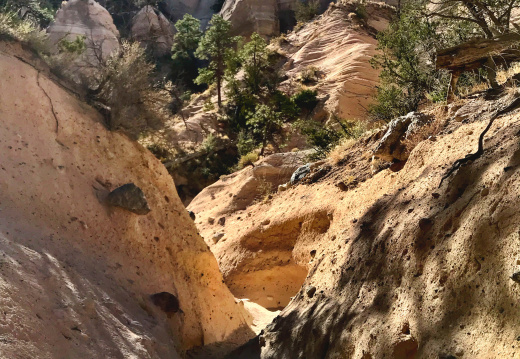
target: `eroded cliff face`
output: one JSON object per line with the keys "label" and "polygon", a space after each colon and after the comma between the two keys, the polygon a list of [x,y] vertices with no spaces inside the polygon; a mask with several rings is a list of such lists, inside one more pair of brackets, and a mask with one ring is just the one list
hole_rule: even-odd
{"label": "eroded cliff face", "polygon": [[[486,119],[508,99],[490,100],[479,98],[436,110],[432,115],[442,123],[442,131],[415,146],[404,166],[393,166],[374,174],[372,156],[384,131],[367,136],[345,151],[339,160],[324,165],[320,176],[273,196],[270,201],[254,204],[239,212],[226,215],[225,223],[226,241],[211,245],[224,272],[245,277],[252,283],[265,283],[247,293],[238,293],[259,301],[258,293],[271,297],[276,283],[295,284],[294,279],[278,269],[282,263],[292,263],[309,272],[300,288],[291,294],[292,300],[256,340],[233,354],[232,358],[503,358],[519,356],[518,332],[520,285],[510,277],[519,270],[519,237],[518,194],[520,184],[518,135],[520,128],[518,109],[497,119],[488,134],[483,157],[461,168],[438,187],[442,177],[455,161],[476,150],[478,137],[487,124]],[[209,239],[214,228],[206,224],[207,218],[200,218],[201,235]],[[207,209],[215,205],[208,199]]]}
{"label": "eroded cliff face", "polygon": [[233,33],[245,36],[249,36],[254,32],[267,37],[275,36],[279,34],[278,1],[274,0],[263,1],[259,0],[227,0],[224,5],[220,13],[223,18],[231,22],[233,27],[232,29]]}
{"label": "eroded cliff face", "polygon": [[[173,180],[164,167],[150,152],[121,134],[107,131],[100,115],[51,78],[47,67],[15,43],[0,43],[0,50],[0,128],[1,161],[0,166],[0,239],[1,303],[0,330],[3,342],[0,351],[2,357],[74,358],[117,357],[150,357],[175,358],[188,349],[225,340],[237,344],[253,334],[246,324],[243,310],[223,283],[215,258],[199,235],[177,195]],[[142,216],[107,204],[105,200],[110,191],[126,183],[135,183],[145,193],[151,212]],[[163,292],[171,293],[179,302],[156,306],[149,296]]]}

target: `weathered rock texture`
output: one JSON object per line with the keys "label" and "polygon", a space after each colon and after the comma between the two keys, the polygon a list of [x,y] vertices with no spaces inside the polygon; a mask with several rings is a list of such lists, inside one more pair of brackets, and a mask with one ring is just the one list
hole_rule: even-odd
{"label": "weathered rock texture", "polygon": [[382,3],[367,2],[365,6],[368,16],[366,23],[354,14],[357,5],[344,1],[337,4],[332,4],[326,12],[297,31],[290,33],[280,44],[280,52],[288,59],[284,67],[289,78],[283,85],[284,89],[290,92],[296,91],[301,85],[297,81],[303,71],[314,66],[318,73],[318,77],[315,82],[305,85],[317,89],[320,97],[324,99],[326,112],[333,113],[342,118],[359,119],[366,117],[367,109],[372,100],[375,88],[379,82],[378,77],[379,73],[371,67],[369,61],[376,52],[377,42],[375,38],[375,34],[386,27],[393,11],[389,6]]}
{"label": "weathered rock texture", "polygon": [[[218,181],[212,185],[205,188],[190,204],[187,208],[197,214],[199,221],[207,221],[207,217],[216,218],[238,211],[244,210],[256,200],[261,200],[268,194],[276,191],[278,186],[289,181],[293,172],[305,162],[305,158],[308,152],[292,152],[288,153],[279,153],[271,155],[255,163],[255,166],[248,166],[240,171],[223,177]],[[215,206],[207,206],[208,201],[214,202]]]}
{"label": "weathered rock texture", "polygon": [[[2,160],[0,166],[0,307],[1,357],[66,358],[175,358],[187,348],[224,340],[239,340],[233,336],[247,337],[252,332],[246,328],[242,310],[224,284],[215,259],[200,236],[176,194],[174,183],[164,167],[150,152],[121,134],[105,130],[101,116],[51,79],[46,68],[16,45],[1,43],[0,48],[0,99]],[[110,191],[128,182],[136,183],[146,195],[151,212],[142,216],[106,204],[105,200]],[[166,300],[163,310],[153,305],[150,295],[168,292],[178,300],[179,311],[173,300]],[[22,58],[33,66],[19,60],[14,55]]]}
{"label": "weathered rock texture", "polygon": [[86,51],[81,57],[81,64],[84,66],[91,66],[96,67],[99,63],[100,59],[105,59],[111,54],[119,49],[119,33],[114,24],[111,15],[99,4],[93,0],[71,0],[64,3],[57,13],[54,21],[47,30],[52,45],[56,47],[60,40],[65,39],[70,41],[74,40],[79,36],[85,36]]}
{"label": "weathered rock texture", "polygon": [[[305,162],[306,153],[282,153],[272,155],[234,174],[224,177],[219,181],[203,190],[190,204],[188,208],[197,214],[197,222],[199,229],[203,229],[206,242],[218,258],[226,283],[237,298],[246,298],[269,309],[276,309],[285,306],[300,287],[307,273],[306,268],[295,264],[291,257],[291,251],[299,231],[299,221],[295,220],[293,224],[281,229],[275,225],[271,231],[272,223],[278,223],[278,218],[263,219],[258,229],[254,224],[256,220],[249,216],[247,208],[255,202],[265,200],[276,191],[278,185],[288,182],[293,172]],[[240,244],[248,248],[256,248],[254,256],[247,255],[239,259],[233,257],[240,246],[227,240],[227,221],[230,219],[244,224],[243,230],[250,227],[244,223],[253,223],[254,230],[248,243]],[[280,248],[275,244],[279,240],[285,242],[284,248]],[[266,241],[262,239],[266,236],[273,239]]]}
{"label": "weathered rock texture", "polygon": [[153,54],[158,57],[170,54],[173,43],[174,29],[173,24],[159,11],[148,5],[143,8],[139,12],[134,18],[132,22],[131,35],[132,39],[140,42],[152,50]]}
{"label": "weathered rock texture", "polygon": [[417,131],[431,119],[427,116],[419,112],[412,112],[404,116],[394,119],[387,126],[385,135],[379,140],[373,153],[375,157],[380,158],[386,161],[392,161],[394,160],[403,161],[407,160],[409,153],[404,145],[404,141]]}
{"label": "weathered rock texture", "polygon": [[278,0],[226,0],[222,9],[221,14],[224,19],[231,21],[233,28],[233,33],[248,36],[254,32],[267,37],[279,35],[278,4]]}
{"label": "weathered rock texture", "polygon": [[[275,195],[271,202],[254,204],[244,213],[228,215],[226,219],[226,240],[213,246],[221,268],[238,279],[288,263],[309,271],[300,290],[290,295],[295,297],[265,330],[260,338],[234,358],[502,358],[519,356],[518,335],[520,285],[510,277],[519,270],[520,247],[518,195],[520,184],[518,135],[520,128],[519,110],[496,119],[485,142],[486,151],[483,157],[461,168],[438,188],[441,179],[453,162],[476,150],[478,137],[487,124],[484,116],[460,123],[449,117],[443,130],[432,139],[422,141],[412,151],[404,168],[397,172],[387,169],[343,189],[336,187],[337,182],[352,183],[357,181],[356,174],[367,167],[380,134],[364,138],[344,152],[344,159],[318,182],[310,185],[298,185]],[[271,283],[281,283],[280,278],[263,276],[266,296],[272,291]],[[204,238],[211,234],[212,228],[198,224]],[[502,106],[496,101],[483,101],[482,108]],[[445,116],[446,112],[438,111],[437,116]],[[293,278],[285,276],[287,285]]]}
{"label": "weathered rock texture", "polygon": [[160,2],[161,7],[164,11],[169,17],[171,19],[175,21],[182,18],[187,13],[192,15],[197,19],[201,20],[201,26],[205,27],[209,21],[214,12],[211,8],[216,2],[213,0],[165,0]]}

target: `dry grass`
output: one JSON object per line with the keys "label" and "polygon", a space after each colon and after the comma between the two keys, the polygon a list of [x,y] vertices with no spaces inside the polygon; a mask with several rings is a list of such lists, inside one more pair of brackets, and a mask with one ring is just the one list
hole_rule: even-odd
{"label": "dry grass", "polygon": [[259,154],[255,152],[251,152],[247,154],[242,156],[241,157],[237,165],[237,169],[239,170],[244,168],[250,165],[254,165],[254,161],[255,163],[259,158]]}
{"label": "dry grass", "polygon": [[265,179],[263,178],[261,179],[260,179],[257,187],[258,191],[258,193],[257,198],[258,202],[266,203],[270,201],[273,197],[274,190],[273,189],[273,184]]}
{"label": "dry grass", "polygon": [[19,41],[29,45],[29,47],[39,54],[45,54],[49,52],[48,38],[45,32],[39,30],[30,20],[20,20],[16,14],[12,13],[0,13],[0,37]]}
{"label": "dry grass", "polygon": [[501,84],[506,83],[508,79],[509,79],[520,72],[520,63],[514,63],[506,70],[502,70],[497,72],[497,81]]}
{"label": "dry grass", "polygon": [[344,157],[345,156],[345,152],[349,149],[356,143],[356,139],[350,138],[345,138],[341,140],[339,144],[332,149],[329,154],[328,157],[330,161],[333,165],[337,165]]}
{"label": "dry grass", "polygon": [[[500,85],[506,84],[509,79],[515,75],[520,73],[520,63],[514,63],[508,68],[499,70],[496,75],[497,81]],[[461,87],[458,89],[459,93],[459,97],[464,97],[476,93],[485,91],[489,89],[489,85],[487,81],[483,81],[472,86],[465,87]]]}
{"label": "dry grass", "polygon": [[317,67],[313,66],[306,66],[299,75],[298,80],[302,83],[304,84],[311,83],[319,80],[319,70]]}

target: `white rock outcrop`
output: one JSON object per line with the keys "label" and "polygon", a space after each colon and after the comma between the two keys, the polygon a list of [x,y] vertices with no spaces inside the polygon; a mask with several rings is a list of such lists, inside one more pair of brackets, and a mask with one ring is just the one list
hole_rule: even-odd
{"label": "white rock outcrop", "polygon": [[64,3],[56,15],[55,20],[47,30],[52,45],[56,48],[61,39],[66,39],[70,41],[74,40],[79,36],[84,36],[87,49],[80,60],[87,65],[94,66],[99,63],[99,59],[105,59],[111,54],[119,49],[119,33],[113,22],[113,19],[107,10],[94,0],[71,0]]}

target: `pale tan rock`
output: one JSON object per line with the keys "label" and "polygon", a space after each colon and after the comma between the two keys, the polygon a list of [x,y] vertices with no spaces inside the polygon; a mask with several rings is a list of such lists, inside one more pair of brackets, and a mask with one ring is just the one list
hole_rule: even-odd
{"label": "pale tan rock", "polygon": [[[497,119],[486,136],[484,157],[462,167],[439,187],[440,180],[455,161],[475,151],[478,136],[487,125],[486,116],[474,122],[461,124],[452,116],[446,125],[454,131],[440,131],[436,141],[423,140],[413,149],[406,165],[398,172],[383,170],[344,192],[334,185],[339,178],[359,173],[377,143],[377,134],[364,138],[345,151],[348,161],[345,165],[334,167],[334,175],[313,185],[300,185],[276,195],[267,203],[258,203],[246,208],[251,220],[238,220],[244,213],[230,214],[226,224],[227,241],[213,247],[225,276],[248,277],[249,283],[286,283],[291,280],[280,267],[282,250],[286,250],[285,259],[308,270],[308,275],[276,320],[265,329],[258,349],[263,359],[321,358],[433,358],[453,356],[467,358],[509,358],[518,355],[517,339],[520,314],[517,309],[520,288],[518,271],[519,211],[520,172],[514,169],[518,167],[518,133],[520,114],[513,112]],[[200,226],[200,232],[205,238],[212,228]],[[260,225],[265,218],[273,220],[267,229]],[[305,292],[310,286],[317,290],[311,298]],[[275,268],[269,279],[260,273]],[[489,101],[489,105],[499,108],[499,101]],[[486,196],[481,195],[483,188],[490,188]],[[329,226],[325,226],[325,218],[331,219]]]}
{"label": "pale tan rock", "polygon": [[[0,350],[0,357],[61,358],[178,358],[180,353],[192,347],[227,340],[237,343],[253,335],[240,308],[223,282],[216,261],[178,198],[173,180],[161,163],[148,151],[122,134],[106,130],[101,116],[51,79],[47,68],[15,44],[0,43],[0,106],[2,114],[0,144],[3,153],[0,168],[0,305],[3,313],[0,317],[0,331],[3,341]],[[135,183],[144,192],[151,212],[140,216],[118,207],[111,207],[104,201],[110,191],[128,182]],[[178,308],[170,303],[157,307],[151,300],[150,295],[164,292],[178,300]],[[21,61],[15,55],[32,64]]]}
{"label": "pale tan rock", "polygon": [[112,18],[108,11],[94,0],[71,0],[63,3],[61,8],[57,11],[56,16],[54,21],[47,30],[51,44],[56,47],[60,40],[65,39],[70,41],[74,40],[79,36],[84,36],[87,49],[80,60],[83,66],[91,66],[96,67],[100,61],[105,59],[112,54],[118,51],[119,47],[119,33],[113,22]]}
{"label": "pale tan rock", "polygon": [[173,42],[174,30],[173,25],[162,13],[151,6],[147,5],[139,11],[139,13],[132,19],[131,38],[140,42],[153,51],[154,55],[158,57],[163,56],[170,53]]}
{"label": "pale tan rock", "polygon": [[295,170],[304,163],[307,152],[293,152],[273,154],[255,163],[255,165],[247,167],[238,172],[223,177],[214,184],[205,188],[190,204],[188,209],[204,217],[218,218],[224,215],[240,210],[244,210],[256,200],[260,199],[268,192],[275,191],[279,185],[287,182]]}
{"label": "pale tan rock", "polygon": [[[340,2],[336,5],[330,6],[326,12],[297,31],[289,34],[281,45],[280,51],[287,59],[285,70],[289,79],[282,84],[283,89],[291,93],[295,92],[301,85],[298,80],[302,72],[310,68],[315,68],[318,73],[317,81],[305,85],[318,91],[319,97],[323,99],[325,112],[321,111],[316,114],[318,120],[322,121],[327,119],[328,114],[335,114],[341,118],[348,119],[362,119],[366,117],[367,109],[372,101],[376,86],[379,82],[379,72],[370,66],[370,60],[376,53],[377,41],[373,33],[369,31],[358,19],[349,19],[348,14],[355,10],[355,6],[345,2]],[[368,25],[379,30],[385,29],[394,10],[383,3],[367,2],[365,6],[368,14]]]}
{"label": "pale tan rock", "polygon": [[278,5],[277,0],[226,0],[220,13],[224,19],[232,22],[232,30],[236,35],[249,36],[254,32],[266,37],[275,36],[279,34]]}

